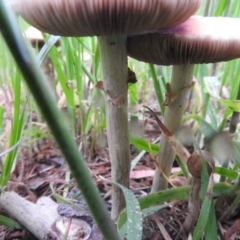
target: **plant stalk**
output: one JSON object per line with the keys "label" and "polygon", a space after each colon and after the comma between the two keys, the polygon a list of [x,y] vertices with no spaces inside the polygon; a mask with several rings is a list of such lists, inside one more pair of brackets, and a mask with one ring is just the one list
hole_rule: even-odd
{"label": "plant stalk", "polygon": [[[189,87],[192,83],[193,75],[194,65],[180,65],[178,66],[173,66],[172,72],[172,76],[170,84],[171,93],[170,98],[174,99],[165,109],[164,119],[163,123],[174,135],[181,125],[182,119],[186,106],[191,88]],[[168,181],[165,177],[169,178],[174,158],[175,160],[175,152],[172,147],[168,141],[167,137],[163,134],[160,141],[160,151],[158,155],[157,162],[161,169],[162,170],[156,169],[153,181],[151,192],[153,193],[162,190],[166,189]],[[178,94],[174,96],[175,92]]]}
{"label": "plant stalk", "polygon": [[[127,78],[127,74],[128,70],[127,63],[126,36],[120,35],[112,35],[110,36],[104,36],[98,37],[99,46],[102,64],[103,82],[103,86],[106,96],[107,133],[109,151],[111,162],[111,167],[112,181],[119,183],[125,187],[129,188],[130,158],[128,131],[128,114],[127,107],[128,103],[127,94],[128,87]],[[112,210],[111,215],[113,220],[115,221],[125,206],[125,200],[121,189],[113,185],[112,198]]]}

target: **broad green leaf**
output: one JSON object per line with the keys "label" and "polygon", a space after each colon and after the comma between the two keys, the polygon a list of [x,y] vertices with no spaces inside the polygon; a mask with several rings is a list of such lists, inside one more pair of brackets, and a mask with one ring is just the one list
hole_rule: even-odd
{"label": "broad green leaf", "polygon": [[[130,190],[126,188],[121,185],[114,182],[110,182],[113,184],[119,187],[123,191],[125,198],[126,202],[127,216],[127,227],[125,228],[121,231],[121,228],[118,228],[120,232],[120,235],[125,237],[128,239],[132,239],[141,240],[142,232],[142,222],[143,218],[140,206],[138,200]],[[126,232],[123,231],[127,230],[126,231]]]}
{"label": "broad green leaf", "polygon": [[[163,208],[166,208],[164,207],[169,206],[165,204],[163,205],[157,206],[153,206],[145,209],[142,211],[143,217],[143,218],[148,216]],[[121,227],[120,231],[120,235],[123,240],[125,235],[125,234],[127,231],[127,223],[126,223]]]}
{"label": "broad green leaf", "polygon": [[[163,204],[166,202],[170,202],[176,200],[187,200],[189,197],[190,186],[183,186],[185,187],[181,187],[169,189],[162,191],[156,193],[150,194],[145,197],[138,199],[140,206],[142,210],[155,205]],[[235,187],[227,183],[216,183],[213,188],[213,197],[226,196],[232,196],[234,195],[236,190]],[[119,230],[122,226],[123,226],[126,221],[127,217],[126,210],[125,208],[121,213],[118,219],[117,225]]]}
{"label": "broad green leaf", "polygon": [[0,225],[3,225],[7,227],[12,228],[22,229],[21,225],[14,220],[10,218],[0,215]]}

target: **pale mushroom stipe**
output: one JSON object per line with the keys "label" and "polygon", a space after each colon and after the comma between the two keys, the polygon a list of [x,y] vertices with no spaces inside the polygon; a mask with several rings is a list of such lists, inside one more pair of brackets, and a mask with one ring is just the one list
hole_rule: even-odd
{"label": "pale mushroom stipe", "polygon": [[[121,104],[117,104],[113,105],[111,100],[106,102],[107,120],[107,129],[108,143],[112,167],[112,180],[129,188],[130,156],[129,150],[128,129],[127,96],[127,74],[128,70],[127,65],[127,53],[126,44],[127,34],[140,32],[158,28],[164,28],[174,26],[188,19],[198,8],[200,4],[200,0],[150,0],[77,0],[73,1],[63,0],[44,0],[40,1],[24,0],[12,1],[12,8],[28,22],[32,25],[41,30],[52,34],[64,36],[99,36],[98,40],[101,58],[103,78],[103,90],[109,92],[111,97],[115,100],[121,96]],[[116,220],[120,212],[125,207],[124,197],[120,189],[113,185],[112,202],[112,218]]]}
{"label": "pale mushroom stipe", "polygon": [[[175,133],[179,128],[181,124],[181,120],[185,109],[190,89],[193,84],[192,80],[193,76],[194,64],[203,63],[211,63],[232,60],[240,57],[240,32],[236,30],[240,24],[240,19],[233,18],[213,17],[201,17],[195,16],[190,18],[186,21],[172,28],[161,30],[153,30],[139,34],[134,34],[128,37],[127,47],[128,49],[128,55],[140,61],[166,66],[170,65],[174,65],[170,85],[168,85],[170,99],[164,115],[164,124],[171,132]],[[175,154],[165,136],[162,136],[160,143],[160,152],[157,160],[163,171],[165,176],[169,177]],[[155,172],[152,190],[154,192],[167,188],[167,181],[158,169]],[[173,95],[178,92],[177,96]]]}

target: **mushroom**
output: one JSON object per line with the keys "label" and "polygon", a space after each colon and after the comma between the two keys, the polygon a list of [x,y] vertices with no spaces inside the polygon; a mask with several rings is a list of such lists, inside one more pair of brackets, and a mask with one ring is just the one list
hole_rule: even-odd
{"label": "mushroom", "polygon": [[[182,117],[185,109],[188,96],[190,91],[190,87],[193,85],[192,81],[194,64],[203,63],[211,63],[230,60],[240,57],[240,33],[238,30],[240,23],[240,19],[228,18],[203,17],[193,16],[183,23],[175,27],[163,30],[156,30],[128,36],[127,47],[128,51],[128,55],[138,60],[150,63],[162,65],[174,65],[172,69],[172,76],[170,86],[168,86],[168,106],[165,112],[164,119],[164,124],[171,132],[176,133],[180,126]],[[152,193],[167,188],[167,182],[164,176],[169,177],[175,154],[165,135],[163,135],[160,142],[160,152],[157,161],[162,170],[163,174],[156,168],[152,189]]]}
{"label": "mushroom", "polygon": [[192,174],[192,179],[189,197],[188,204],[188,209],[189,211],[187,216],[183,224],[182,228],[185,234],[188,235],[189,233],[195,225],[198,218],[200,206],[200,200],[201,202],[200,196],[201,180],[202,164],[203,160],[205,160],[207,169],[209,176],[214,172],[215,164],[214,160],[212,156],[209,152],[204,150],[199,150],[201,151],[196,151],[192,153],[190,157],[188,159],[187,164],[189,172]]}
{"label": "mushroom", "polygon": [[[41,30],[55,35],[68,36],[98,36],[98,40],[102,64],[103,82],[103,89],[107,94],[108,100],[106,104],[107,116],[107,131],[110,156],[112,164],[112,180],[126,187],[129,187],[130,156],[129,151],[128,128],[127,103],[127,53],[126,44],[127,34],[150,30],[150,29],[163,28],[174,26],[188,19],[198,8],[200,4],[200,0],[187,0],[183,1],[173,0],[77,0],[44,0],[40,1],[24,0],[14,0],[10,2],[13,9],[32,25]],[[120,189],[113,185],[112,204],[112,218],[116,219],[119,213],[125,205],[124,201],[124,197]]]}

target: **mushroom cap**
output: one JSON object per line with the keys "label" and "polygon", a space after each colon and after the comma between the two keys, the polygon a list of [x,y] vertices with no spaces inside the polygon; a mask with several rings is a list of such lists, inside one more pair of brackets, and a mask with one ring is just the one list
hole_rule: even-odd
{"label": "mushroom cap", "polygon": [[215,167],[215,163],[213,158],[211,154],[207,151],[203,150],[201,150],[201,154],[199,151],[194,151],[188,159],[187,164],[188,169],[191,174],[196,178],[201,178],[202,164],[202,156],[206,162],[207,170],[209,175],[213,172]]}
{"label": "mushroom cap", "polygon": [[188,19],[199,7],[201,0],[115,0],[11,0],[10,3],[13,10],[24,18],[28,23],[41,30],[55,35],[70,36],[89,36],[98,35],[125,34],[134,33],[159,28],[164,28],[174,26]]}
{"label": "mushroom cap", "polygon": [[150,63],[162,65],[175,65],[188,64],[209,63],[225,61],[231,60],[240,57],[240,33],[239,29],[240,23],[240,18],[209,17],[205,17],[193,16],[183,23],[175,27],[163,30],[156,30],[129,36],[127,44],[128,51],[128,55],[138,60]]}

